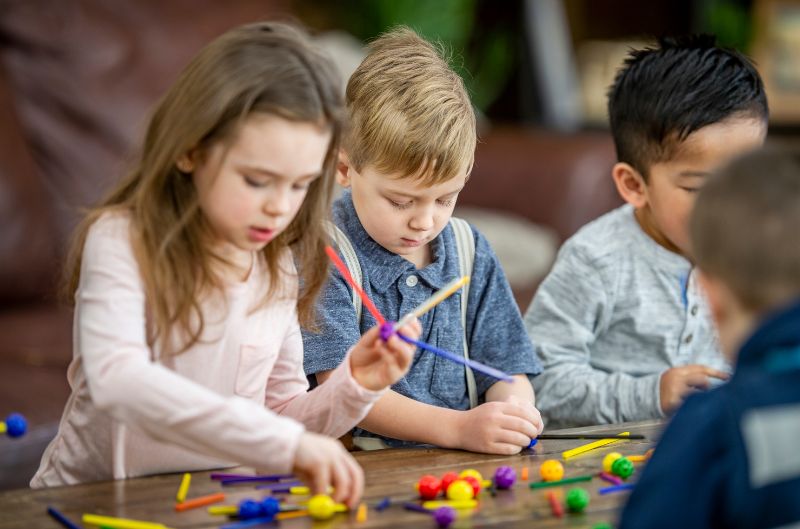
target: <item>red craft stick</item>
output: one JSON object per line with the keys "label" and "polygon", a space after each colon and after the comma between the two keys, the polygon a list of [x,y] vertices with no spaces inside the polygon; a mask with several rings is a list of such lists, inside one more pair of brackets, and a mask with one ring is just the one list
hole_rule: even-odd
{"label": "red craft stick", "polygon": [[556,496],[554,491],[549,491],[547,495],[548,500],[550,504],[553,515],[560,518],[563,517],[564,512],[563,507]]}
{"label": "red craft stick", "polygon": [[385,323],[385,319],[380,313],[373,303],[359,285],[355,282],[346,266],[341,260],[335,250],[330,246],[326,246],[326,252],[340,273],[347,281],[360,297],[362,300],[364,305],[373,316],[380,326]]}

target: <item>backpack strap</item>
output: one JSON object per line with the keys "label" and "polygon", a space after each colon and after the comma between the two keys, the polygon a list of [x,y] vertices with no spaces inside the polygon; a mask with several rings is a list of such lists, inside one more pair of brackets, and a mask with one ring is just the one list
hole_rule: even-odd
{"label": "backpack strap", "polygon": [[[459,272],[461,276],[472,276],[475,253],[475,242],[471,227],[465,220],[451,216],[450,223],[454,232],[458,252]],[[469,346],[467,336],[467,326],[466,319],[468,302],[469,282],[462,287],[461,306],[461,319],[463,331],[463,350],[465,359],[469,360]],[[478,407],[477,387],[473,371],[469,366],[465,366],[467,387],[470,404],[470,408]]]}
{"label": "backpack strap", "polygon": [[[354,281],[359,285],[363,284],[363,279],[362,272],[358,258],[352,245],[346,234],[331,221],[325,221],[325,227],[331,239],[335,242]],[[362,300],[356,291],[351,286],[352,294],[352,300],[356,313],[356,320],[360,325],[362,313]]]}

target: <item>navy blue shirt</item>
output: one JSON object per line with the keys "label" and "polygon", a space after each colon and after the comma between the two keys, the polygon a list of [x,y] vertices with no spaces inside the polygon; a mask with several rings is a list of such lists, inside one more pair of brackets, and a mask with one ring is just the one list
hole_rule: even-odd
{"label": "navy blue shirt", "polygon": [[[347,236],[355,250],[362,270],[362,288],[387,320],[397,321],[460,274],[455,234],[449,224],[431,243],[432,262],[421,270],[406,259],[383,248],[368,235],[357,216],[350,193],[346,192],[333,206],[333,221]],[[541,366],[524,328],[519,310],[497,258],[484,237],[473,228],[476,250],[469,291],[466,321],[470,358],[511,374],[535,375],[541,372]],[[358,322],[352,300],[352,290],[337,270],[333,270],[318,303],[319,333],[303,332],[305,372],[311,374],[336,368],[359,337],[377,323],[365,307]],[[426,404],[461,410],[470,408],[464,366],[418,349],[408,374],[391,388],[398,393]],[[420,318],[422,329],[421,340],[463,356],[463,331],[461,319],[461,295],[460,290]],[[497,380],[474,371],[479,396],[482,400],[485,393]],[[389,443],[396,447],[405,443]],[[365,434],[357,428],[356,435]]]}
{"label": "navy blue shirt", "polygon": [[800,302],[767,319],[742,347],[734,374],[729,383],[708,392],[694,395],[687,399],[671,421],[646,467],[623,512],[620,528],[767,528],[787,526],[797,527],[800,522]]}

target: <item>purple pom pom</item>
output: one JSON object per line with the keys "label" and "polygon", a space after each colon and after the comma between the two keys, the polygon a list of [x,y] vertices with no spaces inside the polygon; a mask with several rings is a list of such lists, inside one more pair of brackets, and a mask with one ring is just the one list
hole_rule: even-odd
{"label": "purple pom pom", "polygon": [[501,466],[496,469],[494,480],[495,484],[498,489],[509,489],[514,484],[516,477],[516,472],[511,466]]}

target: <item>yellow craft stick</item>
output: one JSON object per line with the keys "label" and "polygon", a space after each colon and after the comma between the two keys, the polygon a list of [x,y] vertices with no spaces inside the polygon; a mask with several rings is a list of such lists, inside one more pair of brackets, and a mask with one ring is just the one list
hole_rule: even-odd
{"label": "yellow craft stick", "polygon": [[7,426],[5,422],[3,421],[1,422],[0,423],[0,434],[3,434],[7,432]]}
{"label": "yellow craft stick", "polygon": [[177,502],[185,502],[186,498],[191,481],[191,473],[184,473],[182,480],[177,493],[176,498]]}
{"label": "yellow craft stick", "polygon": [[356,521],[360,523],[366,522],[367,520],[367,505],[363,503],[361,503],[358,508],[356,516]]}
{"label": "yellow craft stick", "polygon": [[450,296],[470,281],[470,276],[463,276],[452,281],[446,285],[427,300],[421,304],[410,313],[399,320],[395,325],[395,329],[400,329],[411,321],[414,317],[419,318],[427,312]]}
{"label": "yellow craft stick", "polygon": [[448,506],[457,509],[469,509],[477,507],[478,503],[474,498],[470,500],[432,500],[423,502],[423,508],[428,509],[436,509],[443,506]]}
{"label": "yellow craft stick", "polygon": [[84,523],[107,527],[113,529],[169,529],[164,524],[157,523],[121,518],[91,514],[83,514],[82,519]]}
{"label": "yellow craft stick", "polygon": [[647,461],[648,457],[644,455],[632,455],[627,457],[630,461],[635,463],[638,462],[642,462]]}
{"label": "yellow craft stick", "polygon": [[227,506],[209,506],[207,510],[208,514],[215,515],[238,515],[238,506],[232,505]]}
{"label": "yellow craft stick", "polygon": [[[606,440],[601,440],[590,443],[562,452],[562,458],[567,459],[597,448],[609,445],[621,441],[618,439],[604,439]],[[617,435],[621,436],[630,435],[630,432],[623,432]]]}

